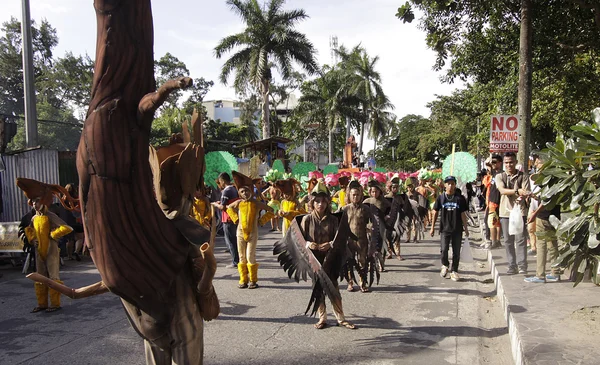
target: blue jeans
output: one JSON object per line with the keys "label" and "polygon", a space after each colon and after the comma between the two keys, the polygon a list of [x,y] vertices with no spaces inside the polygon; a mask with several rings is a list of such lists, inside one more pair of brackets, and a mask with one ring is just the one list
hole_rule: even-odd
{"label": "blue jeans", "polygon": [[223,223],[223,227],[225,242],[229,250],[232,257],[232,264],[237,266],[239,262],[239,254],[237,248],[237,225],[232,223]]}
{"label": "blue jeans", "polygon": [[508,269],[521,269],[527,271],[527,248],[525,239],[526,235],[527,226],[525,217],[523,217],[523,233],[516,235],[509,235],[509,218],[500,217],[500,221],[502,229],[503,243],[506,249],[508,265]]}

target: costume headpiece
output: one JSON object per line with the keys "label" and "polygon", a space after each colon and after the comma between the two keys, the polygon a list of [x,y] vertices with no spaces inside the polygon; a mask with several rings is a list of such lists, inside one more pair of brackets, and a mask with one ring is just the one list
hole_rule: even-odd
{"label": "costume headpiece", "polygon": [[313,197],[322,196],[330,197],[330,193],[326,186],[324,182],[320,181],[319,180],[311,191],[311,194]]}
{"label": "costume headpiece", "polygon": [[374,187],[378,189],[383,193],[383,190],[380,184],[377,180],[373,179],[371,179],[370,181],[369,179],[368,186],[369,188]]}
{"label": "costume headpiece", "polygon": [[29,200],[28,204],[33,206],[33,201],[37,199],[44,205],[48,207],[52,204],[54,195],[56,196],[64,207],[69,210],[74,210],[78,209],[79,201],[71,196],[66,189],[59,185],[51,184],[47,184],[36,180],[25,178],[17,178],[16,184],[24,193],[24,194]]}
{"label": "costume headpiece", "polygon": [[254,184],[254,180],[247,176],[243,174],[236,171],[232,171],[232,175],[234,182],[235,187],[239,190],[243,187],[245,187],[253,191]]}
{"label": "costume headpiece", "polygon": [[283,180],[279,180],[275,182],[275,186],[280,189],[283,194],[294,197],[296,196],[296,185],[300,185],[298,181],[292,178],[291,178]]}
{"label": "costume headpiece", "polygon": [[349,182],[349,178],[346,176],[340,176],[338,179],[339,184],[342,189],[346,188],[348,186]]}
{"label": "costume headpiece", "polygon": [[394,186],[393,185],[399,186],[401,181],[399,176],[400,175],[396,174],[390,179],[390,186]]}
{"label": "costume headpiece", "polygon": [[360,184],[358,180],[353,180],[355,179],[351,180],[349,184],[348,183],[348,188],[349,190],[357,188],[362,190],[362,186]]}

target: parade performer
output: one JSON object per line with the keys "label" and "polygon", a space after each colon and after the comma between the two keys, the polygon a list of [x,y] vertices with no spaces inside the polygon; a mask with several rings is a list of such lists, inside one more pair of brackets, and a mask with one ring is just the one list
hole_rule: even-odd
{"label": "parade performer", "polygon": [[406,191],[406,195],[412,208],[411,212],[409,215],[409,221],[407,225],[407,237],[405,242],[407,243],[411,242],[412,232],[414,232],[414,238],[413,242],[418,242],[418,238],[422,235],[424,230],[423,223],[427,216],[428,212],[426,205],[426,198],[417,191],[415,187],[414,178],[409,178],[405,181]]}
{"label": "parade performer", "polygon": [[306,212],[298,201],[297,196],[299,182],[292,178],[284,180],[278,180],[275,185],[283,194],[284,199],[281,202],[281,206],[279,212],[279,216],[283,218],[283,223],[282,232],[284,237],[293,219],[298,215],[307,213]]}
{"label": "parade performer", "polygon": [[280,201],[282,193],[277,187],[272,184],[270,184],[262,193],[261,195],[264,201],[267,201],[267,205],[273,209],[274,216],[271,220],[271,231],[281,231],[280,225],[280,221],[279,210],[281,206],[281,201]]}
{"label": "parade performer", "polygon": [[317,329],[324,329],[327,325],[327,314],[325,304],[325,295],[329,298],[332,304],[338,325],[351,329],[356,328],[353,324],[345,319],[338,283],[342,267],[346,259],[347,241],[350,233],[346,214],[341,213],[339,218],[330,212],[330,194],[324,183],[319,182],[311,192],[311,201],[312,209],[311,213],[294,219],[288,232],[282,240],[275,243],[274,254],[278,256],[278,260],[290,277],[299,282],[300,278],[306,280],[309,275],[313,282],[313,291],[306,312],[312,309],[311,315],[319,313],[319,321],[313,326]]}
{"label": "parade performer", "polygon": [[[241,200],[238,200],[228,206],[227,213],[237,225],[237,249],[240,260],[238,266],[238,270],[240,277],[239,288],[246,288],[253,289],[258,288],[258,268],[259,264],[256,261],[256,248],[258,237],[258,225],[263,225],[270,221],[273,216],[273,209],[255,198],[253,194],[253,183],[252,179],[236,171],[232,171],[232,175]],[[264,210],[267,212],[260,217],[260,210]]]}
{"label": "parade performer", "polygon": [[213,235],[189,215],[195,192],[204,184],[205,161],[201,129],[203,124],[196,112],[192,115],[193,142],[188,131],[188,121],[182,124],[183,140],[155,151],[148,143],[155,112],[173,91],[192,86],[193,80],[187,76],[167,81],[157,89],[154,74],[153,24],[150,1],[95,0],[97,38],[94,74],[90,102],[77,154],[77,168],[79,176],[81,209],[85,233],[85,240],[102,281],[85,288],[71,289],[34,273],[29,276],[75,299],[110,291],[120,297],[130,323],[144,340],[146,364],[161,365],[179,364],[200,365],[203,361],[203,321],[218,317],[220,307],[212,282],[216,269]]}
{"label": "parade performer", "polygon": [[349,238],[348,244],[352,255],[347,262],[346,279],[348,283],[347,291],[354,291],[353,271],[355,266],[356,258],[358,259],[358,265],[357,269],[360,279],[359,283],[361,292],[369,292],[369,287],[367,280],[367,274],[369,271],[369,266],[374,269],[374,261],[372,257],[376,250],[376,245],[370,245],[369,237],[373,237],[373,233],[374,229],[378,229],[377,223],[373,216],[371,209],[362,203],[363,197],[363,190],[361,185],[356,180],[352,180],[347,187],[348,204],[342,208],[343,212],[347,215],[350,230],[356,239]]}
{"label": "parade performer", "polygon": [[377,243],[377,256],[380,267],[380,271],[385,271],[385,261],[388,252],[388,248],[384,241],[386,236],[386,224],[385,226],[386,219],[392,205],[384,198],[384,193],[380,183],[376,180],[371,180],[368,182],[369,192],[369,198],[364,200],[364,204],[369,205],[379,229],[373,233],[376,237]]}
{"label": "parade performer", "polygon": [[205,194],[205,188],[204,188],[197,191],[195,195],[190,214],[192,217],[198,221],[198,223],[207,229],[210,229],[213,214],[212,207],[209,200]]}
{"label": "parade performer", "polygon": [[[35,211],[28,226],[23,229],[29,243],[36,247],[36,272],[41,275],[59,284],[63,283],[59,277],[60,258],[58,240],[72,232],[73,228],[69,226],[55,214],[47,209],[52,203],[54,196],[61,197],[60,202],[66,209],[73,210],[77,208],[77,201],[71,197],[65,189],[58,185],[46,184],[32,179],[18,178],[16,183],[28,199],[28,203]],[[30,312],[34,313],[42,311],[51,312],[61,309],[59,292],[37,281],[34,285],[38,305]],[[48,295],[50,299],[50,306],[48,306]]]}
{"label": "parade performer", "polygon": [[338,180],[340,188],[333,196],[332,199],[333,199],[337,198],[338,202],[338,210],[340,210],[347,204],[348,200],[346,197],[347,193],[346,190],[347,190],[350,179],[346,176],[341,176]]}
{"label": "parade performer", "polygon": [[386,237],[390,251],[387,257],[388,259],[392,258],[392,254],[394,252],[399,260],[404,260],[401,254],[401,241],[403,233],[406,228],[407,224],[406,220],[412,217],[412,208],[407,195],[404,193],[400,193],[400,184],[401,180],[397,174],[389,180],[388,194],[384,196],[391,204],[390,214],[387,223],[393,229],[388,229]]}

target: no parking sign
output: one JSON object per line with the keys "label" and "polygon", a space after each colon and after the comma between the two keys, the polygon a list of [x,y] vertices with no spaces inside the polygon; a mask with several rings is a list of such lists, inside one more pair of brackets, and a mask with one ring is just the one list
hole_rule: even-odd
{"label": "no parking sign", "polygon": [[517,115],[493,115],[491,118],[490,141],[490,152],[495,153],[514,152],[518,152],[519,132],[518,134],[519,123],[519,119]]}

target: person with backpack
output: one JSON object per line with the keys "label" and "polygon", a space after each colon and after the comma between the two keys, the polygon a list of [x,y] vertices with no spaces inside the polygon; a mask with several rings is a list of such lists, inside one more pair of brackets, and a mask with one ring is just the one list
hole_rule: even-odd
{"label": "person with backpack", "polygon": [[[507,152],[504,156],[504,165],[505,171],[496,175],[495,180],[496,185],[501,195],[499,210],[499,214],[507,256],[508,266],[507,275],[522,274],[527,274],[527,249],[525,237],[526,237],[526,220],[527,212],[526,199],[530,192],[529,183],[529,179],[520,171],[516,167],[516,154],[513,152]],[[514,207],[519,207],[522,220],[522,231],[512,236],[509,231],[509,216]]]}
{"label": "person with backpack", "polygon": [[446,278],[450,265],[448,255],[450,245],[452,248],[452,266],[450,276],[451,280],[456,281],[460,280],[458,273],[462,243],[462,236],[464,231],[465,236],[469,238],[469,233],[466,213],[468,210],[468,205],[465,198],[455,190],[457,181],[454,176],[448,176],[444,179],[445,191],[438,196],[433,206],[434,214],[430,233],[433,238],[435,231],[435,225],[438,215],[441,215],[440,224],[441,256],[442,267],[440,273],[441,277]]}

